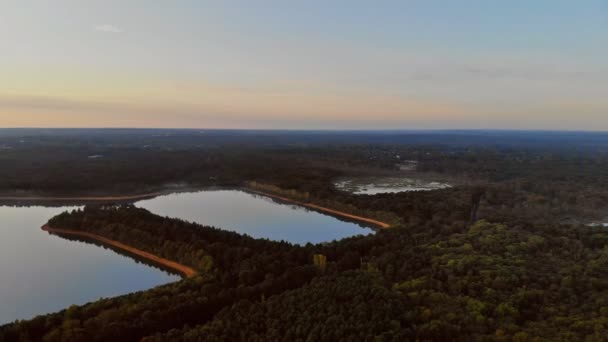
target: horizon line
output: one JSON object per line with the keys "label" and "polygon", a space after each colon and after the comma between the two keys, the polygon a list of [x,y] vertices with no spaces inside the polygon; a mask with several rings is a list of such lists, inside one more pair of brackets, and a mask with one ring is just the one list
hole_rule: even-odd
{"label": "horizon line", "polygon": [[21,126],[16,126],[12,127],[0,127],[0,130],[163,130],[186,131],[259,131],[278,132],[282,131],[297,132],[544,132],[567,133],[608,133],[608,130],[574,129],[531,129],[509,128],[404,128],[400,129],[388,128],[372,128],[368,129],[354,128],[314,128],[310,129],[288,128],[216,128],[202,127],[198,128],[184,127],[138,127],[120,126],[114,127],[110,126],[96,127],[41,127],[33,126],[29,127]]}

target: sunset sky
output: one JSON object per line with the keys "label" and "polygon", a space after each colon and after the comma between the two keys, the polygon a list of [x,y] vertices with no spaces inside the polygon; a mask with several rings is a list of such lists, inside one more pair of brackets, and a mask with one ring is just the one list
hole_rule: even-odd
{"label": "sunset sky", "polygon": [[330,1],[261,1],[164,1],[0,0],[0,127],[169,127],[202,128],[389,129],[463,128],[608,130],[608,1],[510,0]]}

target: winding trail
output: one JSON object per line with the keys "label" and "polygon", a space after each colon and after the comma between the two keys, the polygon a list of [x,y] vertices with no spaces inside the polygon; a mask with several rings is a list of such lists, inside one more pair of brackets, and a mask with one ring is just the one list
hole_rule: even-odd
{"label": "winding trail", "polygon": [[133,254],[143,258],[151,262],[168,268],[176,271],[188,278],[194,277],[198,274],[197,271],[190,267],[158,256],[153,254],[136,248],[114,240],[109,239],[99,235],[91,233],[65,229],[51,227],[48,225],[43,225],[42,230],[52,233],[59,234],[82,237],[96,241],[108,246],[111,246]]}
{"label": "winding trail", "polygon": [[276,199],[285,202],[290,203],[309,208],[313,209],[317,211],[324,212],[333,215],[357,221],[368,223],[381,228],[389,228],[392,226],[390,224],[377,220],[360,216],[355,215],[340,211],[324,207],[311,203],[303,202],[270,193],[260,191],[247,188],[246,191],[256,194]]}

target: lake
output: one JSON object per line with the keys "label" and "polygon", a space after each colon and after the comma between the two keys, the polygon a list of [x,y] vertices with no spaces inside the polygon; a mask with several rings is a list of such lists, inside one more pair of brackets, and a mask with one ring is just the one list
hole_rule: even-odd
{"label": "lake", "polygon": [[173,275],[141,263],[108,249],[81,242],[68,240],[44,232],[40,228],[50,218],[61,212],[73,208],[65,207],[16,207],[0,206],[0,324],[19,319],[27,319],[37,315],[61,310],[73,304],[83,304],[104,297],[111,297],[150,288],[179,280],[179,276]]}
{"label": "lake", "polygon": [[[40,228],[49,218],[74,207],[44,207],[40,206],[20,207],[0,206],[0,324],[60,310],[74,304],[83,304],[105,297],[111,297],[147,289],[179,280],[179,276],[168,273],[112,251],[95,245],[66,239],[44,232]],[[301,207],[277,202],[269,198],[234,190],[219,190],[171,194],[137,202],[136,206],[145,208],[156,214],[173,217],[247,234],[253,237],[287,241],[300,244],[324,242],[360,234],[371,234],[373,230]]]}
{"label": "lake", "polygon": [[208,190],[196,192],[171,194],[137,202],[136,206],[144,208],[158,215],[173,217],[189,221],[246,234],[256,238],[266,238],[274,240],[282,240],[298,244],[317,243],[335,240],[356,235],[365,235],[373,233],[372,229],[350,222],[345,221],[298,206],[277,202],[267,197],[236,190]]}

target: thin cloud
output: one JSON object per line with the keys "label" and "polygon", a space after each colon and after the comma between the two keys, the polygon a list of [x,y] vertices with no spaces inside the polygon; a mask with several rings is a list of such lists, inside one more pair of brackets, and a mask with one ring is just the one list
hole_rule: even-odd
{"label": "thin cloud", "polygon": [[99,32],[110,33],[122,33],[123,31],[122,29],[117,27],[113,25],[108,24],[105,24],[101,25],[97,25],[95,28],[95,30]]}

